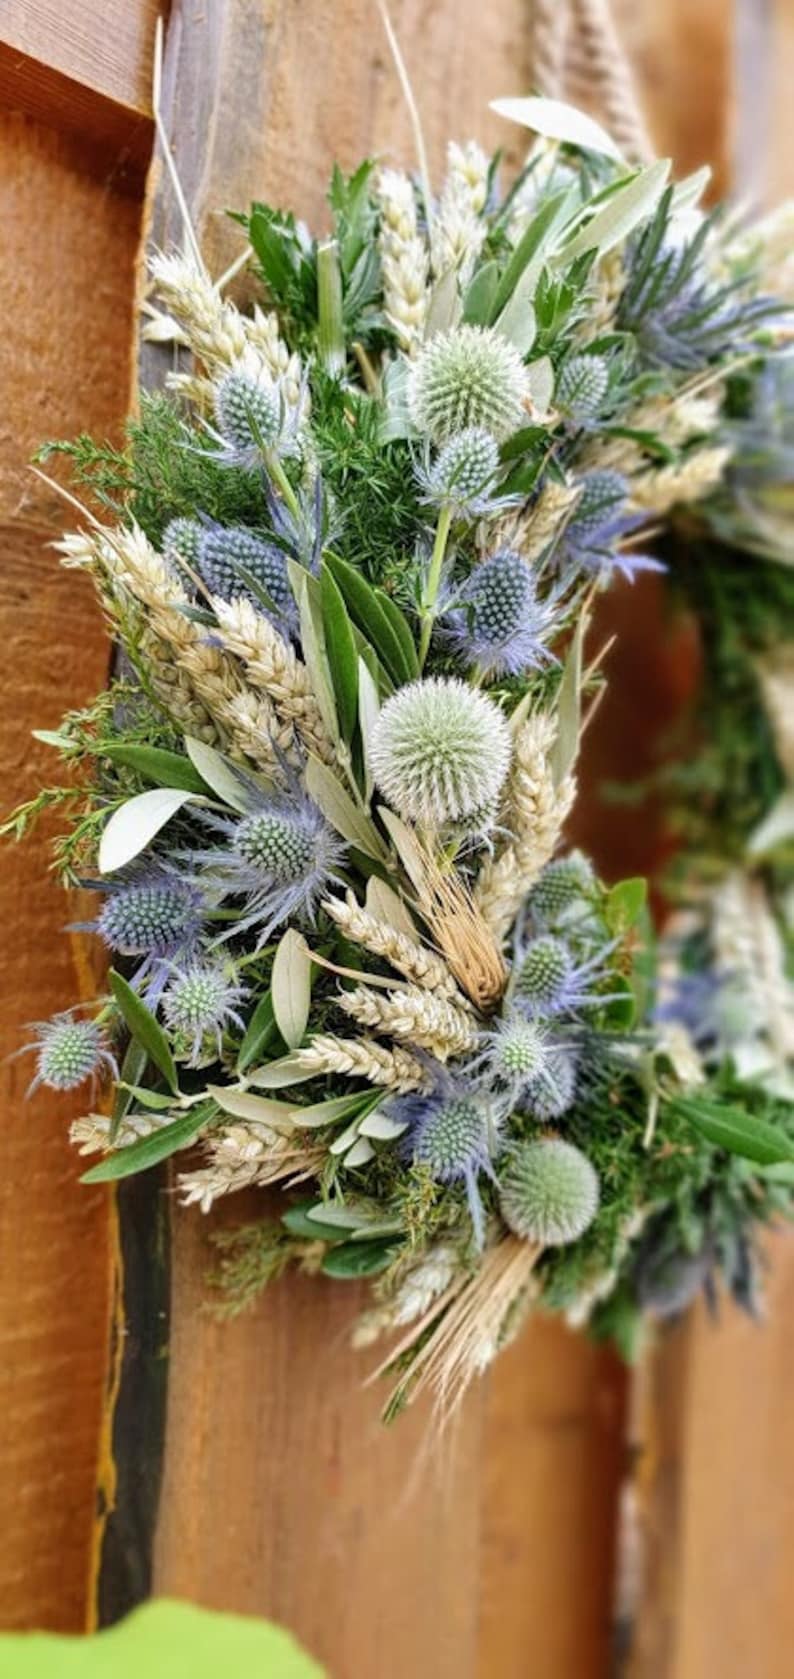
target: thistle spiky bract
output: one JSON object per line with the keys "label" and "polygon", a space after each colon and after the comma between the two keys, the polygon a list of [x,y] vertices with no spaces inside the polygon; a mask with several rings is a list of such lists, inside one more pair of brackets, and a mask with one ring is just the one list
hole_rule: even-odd
{"label": "thistle spiky bract", "polygon": [[35,1040],[28,1047],[36,1051],[36,1074],[30,1087],[31,1091],[41,1084],[55,1091],[68,1092],[95,1078],[102,1071],[118,1074],[116,1061],[99,1026],[93,1020],[77,1018],[74,1011],[66,1011],[45,1022],[37,1023]]}

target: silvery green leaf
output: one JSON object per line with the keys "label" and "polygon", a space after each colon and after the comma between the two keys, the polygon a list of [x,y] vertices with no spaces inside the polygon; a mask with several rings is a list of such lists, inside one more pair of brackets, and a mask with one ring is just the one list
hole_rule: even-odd
{"label": "silvery green leaf", "polygon": [[295,1049],[300,1045],[306,1030],[311,1001],[312,965],[310,953],[304,937],[294,928],[288,928],[282,937],[276,950],[272,968],[271,991],[275,1021],[288,1048]]}
{"label": "silvery green leaf", "polygon": [[306,1209],[306,1214],[309,1219],[328,1226],[351,1230],[366,1229],[368,1234],[377,1220],[372,1213],[351,1203],[330,1205],[319,1201],[313,1206]]}
{"label": "silvery green leaf", "polygon": [[415,438],[419,435],[412,423],[408,407],[407,392],[408,362],[402,357],[388,362],[382,380],[384,400],[382,415],[379,427],[379,436],[382,443]]}
{"label": "silvery green leaf", "polygon": [[780,844],[794,838],[794,790],[787,790],[780,797],[751,834],[747,843],[747,848],[750,856],[757,857],[772,851]]}
{"label": "silvery green leaf", "polygon": [[531,401],[539,414],[544,414],[551,406],[555,387],[554,369],[550,357],[543,356],[527,365],[525,370]]}
{"label": "silvery green leaf", "polygon": [[300,1128],[317,1128],[334,1123],[353,1114],[359,1114],[369,1099],[367,1095],[361,1092],[355,1093],[292,1109],[293,1122]]}
{"label": "silvery green leaf", "polygon": [[207,1087],[208,1093],[223,1111],[233,1117],[264,1123],[278,1129],[291,1131],[294,1109],[292,1105],[231,1088],[211,1085]]}
{"label": "silvery green leaf", "polygon": [[417,938],[417,930],[410,912],[397,892],[379,877],[372,875],[366,885],[365,907],[370,914],[412,939]]}
{"label": "silvery green leaf", "polygon": [[287,567],[293,593],[298,607],[303,658],[311,681],[311,686],[327,731],[334,742],[339,742],[340,733],[332,681],[325,648],[322,607],[318,581],[294,560],[288,558]]}
{"label": "silvery green leaf", "polygon": [[121,869],[141,853],[179,810],[187,803],[203,802],[194,794],[183,789],[155,788],[133,797],[113,812],[102,833],[99,849],[98,865],[100,873],[105,874]]}
{"label": "silvery green leaf", "polygon": [[360,1121],[357,1117],[330,1144],[329,1151],[333,1156],[346,1153],[358,1139]]}
{"label": "silvery green leaf", "polygon": [[352,845],[373,859],[380,861],[385,860],[385,848],[373,823],[354,802],[331,769],[311,755],[306,766],[305,782],[308,793],[337,832]]}
{"label": "silvery green leaf", "polygon": [[407,874],[418,891],[424,887],[426,873],[420,847],[413,830],[386,806],[380,806],[378,813],[389,834]]}
{"label": "silvery green leaf", "polygon": [[297,1057],[292,1055],[282,1057],[247,1074],[247,1083],[258,1089],[273,1090],[289,1087],[309,1081],[317,1076],[314,1070],[304,1068]]}
{"label": "silvery green leaf", "polygon": [[370,1142],[365,1137],[359,1137],[354,1143],[345,1156],[344,1165],[351,1168],[363,1165],[373,1158],[375,1152]]}
{"label": "silvery green leaf", "polygon": [[532,300],[535,294],[537,275],[533,269],[527,269],[495,323],[495,330],[512,343],[523,357],[530,351],[536,335],[536,318]]}
{"label": "silvery green leaf", "polygon": [[363,659],[359,657],[358,666],[358,705],[359,723],[365,770],[365,797],[368,804],[373,792],[374,780],[370,764],[370,741],[379,714],[380,706],[377,688],[369,669]]}
{"label": "silvery green leaf", "polygon": [[557,266],[565,265],[592,249],[603,255],[625,240],[630,233],[653,213],[663,193],[670,171],[670,160],[659,160],[640,171],[610,195],[604,204],[570,240],[555,251],[552,260]]}
{"label": "silvery green leaf", "polygon": [[407,1128],[407,1124],[396,1120],[383,1113],[376,1111],[364,1118],[360,1123],[360,1130],[361,1134],[377,1140],[386,1141],[394,1140],[404,1133]]}
{"label": "silvery green leaf", "polygon": [[573,768],[577,759],[581,720],[582,649],[588,621],[587,615],[583,613],[579,619],[568,650],[557,698],[558,731],[551,757],[553,775],[555,786],[559,787]]}
{"label": "silvery green leaf", "polygon": [[696,206],[712,179],[712,171],[709,165],[704,166],[674,185],[672,203],[673,210],[678,211]]}
{"label": "silvery green leaf", "polygon": [[226,805],[242,814],[248,814],[255,806],[254,795],[236,771],[231,761],[209,744],[190,737],[185,737],[185,748],[191,762],[203,780]]}
{"label": "silvery green leaf", "polygon": [[544,137],[612,158],[618,162],[623,162],[622,154],[615,141],[596,121],[575,107],[559,100],[536,97],[516,98],[497,98],[490,102],[490,108],[498,115]]}
{"label": "silvery green leaf", "polygon": [[461,317],[462,309],[456,269],[450,268],[443,273],[431,290],[426,317],[425,334],[426,340],[457,325]]}

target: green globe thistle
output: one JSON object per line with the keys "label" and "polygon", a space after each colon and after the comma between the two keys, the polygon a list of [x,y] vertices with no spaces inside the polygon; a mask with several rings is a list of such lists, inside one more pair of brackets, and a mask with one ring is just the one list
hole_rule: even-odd
{"label": "green globe thistle", "polygon": [[162,541],[162,549],[165,556],[193,567],[196,565],[203,528],[197,520],[185,517],[177,517],[169,522],[164,531]]}
{"label": "green globe thistle", "polygon": [[55,1091],[64,1092],[73,1090],[89,1079],[94,1079],[103,1067],[118,1076],[116,1062],[98,1025],[92,1020],[75,1018],[74,1011],[66,1011],[36,1025],[34,1042],[26,1047],[36,1051],[36,1074],[29,1088],[28,1094],[42,1084]]}
{"label": "green globe thistle", "polygon": [[411,683],[394,694],[381,709],[370,738],[370,759],[375,781],[389,803],[403,817],[432,827],[465,820],[497,800],[510,762],[510,736],[507,722],[493,701],[455,678],[430,678]]}
{"label": "green globe thistle", "polygon": [[511,343],[493,328],[465,325],[431,337],[409,369],[408,400],[412,421],[419,431],[441,445],[470,427],[484,428],[499,442],[517,429],[526,417],[524,404],[528,391],[526,372],[520,354]]}
{"label": "green globe thistle", "polygon": [[574,421],[585,422],[596,417],[600,410],[606,396],[609,384],[609,372],[606,357],[583,354],[571,357],[563,365],[558,375],[555,394],[555,401],[562,412]]}
{"label": "green globe thistle", "polygon": [[303,879],[313,868],[316,835],[301,820],[285,813],[263,811],[244,818],[237,826],[234,846],[244,862],[259,870],[275,885],[287,885]]}
{"label": "green globe thistle", "polygon": [[500,1024],[493,1035],[489,1059],[491,1071],[499,1078],[519,1088],[542,1077],[548,1064],[552,1050],[548,1031],[538,1023],[518,1015],[512,1015]]}
{"label": "green globe thistle", "polygon": [[599,1206],[599,1187],[597,1175],[590,1161],[578,1148],[558,1137],[517,1144],[500,1175],[500,1206],[506,1224],[518,1237],[547,1246],[562,1246],[576,1241],[592,1223]]}
{"label": "green globe thistle", "polygon": [[558,923],[593,890],[595,879],[591,864],[581,853],[575,852],[547,865],[530,893],[528,906],[535,921],[551,926]]}

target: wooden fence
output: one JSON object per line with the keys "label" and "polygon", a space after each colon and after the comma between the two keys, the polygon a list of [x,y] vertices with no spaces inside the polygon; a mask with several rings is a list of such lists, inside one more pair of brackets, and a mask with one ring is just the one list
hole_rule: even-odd
{"label": "wooden fence", "polygon": [[[65,1138],[71,1103],[40,1096],[25,1108],[26,1067],[3,1063],[4,1122],[0,1140],[0,1471],[7,1507],[0,1539],[0,1624],[79,1629],[147,1588],[282,1619],[340,1679],[601,1679],[617,1667],[633,1679],[779,1679],[789,1672],[794,1616],[786,1569],[794,1544],[794,1359],[785,1319],[794,1298],[794,1253],[778,1239],[769,1325],[762,1331],[731,1316],[716,1330],[698,1315],[663,1338],[631,1383],[612,1355],[539,1321],[472,1396],[440,1459],[423,1454],[421,1415],[380,1434],[371,1395],[360,1392],[345,1346],[354,1286],[281,1283],[256,1315],[223,1327],[201,1310],[209,1225],[197,1214],[174,1214],[158,1186],[118,1198],[82,1187]],[[2,0],[0,7],[0,261],[5,329],[0,339],[0,572],[4,633],[0,735],[3,805],[32,794],[48,773],[46,750],[28,737],[101,686],[109,653],[87,584],[58,570],[46,545],[63,525],[62,507],[25,469],[43,436],[114,432],[132,397],[137,256],[143,226],[165,239],[176,230],[161,170],[155,167],[144,207],[145,171],[153,140],[149,96],[156,0]],[[371,0],[174,0],[168,36],[165,91],[170,131],[211,268],[222,268],[233,234],[217,210],[261,194],[320,220],[327,167],[377,150],[410,157],[406,116]],[[685,169],[711,159],[721,188],[737,173],[743,189],[791,190],[789,82],[794,63],[793,0],[615,0],[657,143]],[[407,56],[436,170],[448,135],[516,144],[486,111],[490,97],[528,90],[532,60],[532,8],[523,0],[393,0],[391,11]],[[84,941],[61,936],[65,904],[46,873],[45,836],[4,856],[0,880],[2,1037],[13,1050],[22,1025],[94,986]],[[593,760],[597,773],[648,742],[626,740],[623,721],[652,690],[657,722],[679,703],[683,650],[658,646],[659,597],[652,587],[615,603],[624,634]],[[579,826],[607,867],[648,862],[656,842],[652,829],[619,838],[585,803]],[[170,1223],[171,1277],[167,1408],[163,1419],[164,1274],[154,1238]],[[240,1203],[211,1222],[239,1219]]]}

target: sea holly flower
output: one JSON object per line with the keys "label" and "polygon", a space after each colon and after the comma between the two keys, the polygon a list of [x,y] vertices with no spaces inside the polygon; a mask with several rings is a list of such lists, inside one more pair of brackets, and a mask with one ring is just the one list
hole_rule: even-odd
{"label": "sea holly flower", "polygon": [[213,961],[197,960],[182,968],[176,966],[162,997],[163,1016],[171,1033],[187,1042],[188,1064],[196,1067],[209,1046],[220,1056],[223,1032],[233,1025],[244,1032],[245,1023],[239,1012],[246,995],[246,988],[238,983],[232,968]]}
{"label": "sea holly flower", "polygon": [[596,1007],[621,997],[624,993],[604,993],[598,989],[608,972],[608,960],[618,941],[614,940],[593,955],[583,960],[577,960],[568,944],[561,938],[551,934],[543,934],[529,941],[518,959],[515,994],[517,1005],[538,1016],[576,1013],[583,1009]]}
{"label": "sea holly flower", "polygon": [[265,944],[276,927],[293,918],[313,921],[319,904],[331,885],[340,886],[338,871],[344,862],[346,848],[311,799],[296,787],[280,795],[260,795],[254,810],[241,817],[204,817],[223,842],[214,848],[194,852],[192,860],[202,879],[221,899],[238,898],[241,902],[238,916],[217,942],[238,936],[253,928],[257,935],[257,948]]}
{"label": "sea holly flower", "polygon": [[204,937],[207,906],[204,896],[198,886],[169,868],[154,864],[137,878],[111,887],[95,926],[107,946],[117,954],[144,958],[134,973],[132,984],[139,986],[145,981],[147,1002],[158,999],[167,978],[170,963],[184,960],[197,951]]}
{"label": "sea holly flower", "polygon": [[247,572],[272,603],[274,617],[294,630],[297,620],[294,598],[289,585],[284,552],[272,542],[243,526],[224,526],[212,524],[202,530],[197,546],[195,567],[210,593],[229,601],[244,595],[262,609],[263,601],[249,586],[241,572]]}
{"label": "sea holly flower", "polygon": [[411,366],[408,377],[408,403],[412,421],[420,433],[441,445],[472,426],[485,429],[499,442],[516,430],[527,418],[528,381],[522,358],[513,345],[494,328],[464,325],[430,337]]}
{"label": "sea holly flower", "polygon": [[527,562],[519,553],[505,548],[475,566],[465,582],[451,594],[452,603],[442,615],[442,628],[455,653],[470,667],[477,667],[485,678],[519,674],[529,668],[557,663],[546,642],[557,630],[557,597],[540,600],[534,576]]}
{"label": "sea holly flower", "polygon": [[504,1092],[508,1107],[527,1107],[536,1118],[548,1119],[560,1117],[572,1104],[576,1088],[576,1054],[572,1045],[559,1039],[545,1022],[525,1015],[512,1008],[485,1036],[483,1051],[472,1065],[472,1071],[482,1070],[490,1085]]}
{"label": "sea holly flower", "polygon": [[550,929],[563,925],[587,912],[588,902],[595,885],[594,871],[588,859],[578,851],[547,864],[529,894],[527,906],[535,926]]}
{"label": "sea holly flower", "polygon": [[94,1080],[104,1070],[118,1078],[117,1062],[101,1029],[95,1021],[77,1018],[75,1009],[56,1014],[52,1019],[34,1023],[35,1040],[24,1048],[35,1051],[37,1059],[36,1074],[29,1087],[28,1095],[41,1085],[55,1091],[64,1092],[77,1088],[87,1080]]}
{"label": "sea holly flower", "polygon": [[214,456],[230,464],[252,470],[267,464],[268,458],[281,458],[299,453],[304,404],[288,402],[281,385],[258,356],[250,350],[217,379],[213,386],[215,426],[208,426],[209,433],[218,446]]}
{"label": "sea holly flower", "polygon": [[440,509],[449,508],[455,518],[479,518],[508,506],[516,498],[498,495],[493,486],[500,470],[499,447],[491,433],[481,426],[470,426],[449,439],[440,450],[432,463],[417,466],[415,470],[423,501]]}
{"label": "sea holly flower", "polygon": [[664,564],[648,556],[624,552],[618,547],[644,524],[645,515],[627,511],[629,486],[622,474],[609,470],[600,470],[585,474],[581,480],[581,494],[556,546],[555,555],[564,568],[575,573],[582,570],[607,575],[617,570],[630,582],[641,571],[665,571]]}
{"label": "sea holly flower", "polygon": [[509,1228],[521,1238],[547,1246],[567,1245],[577,1240],[593,1222],[599,1206],[599,1181],[592,1164],[581,1150],[560,1138],[544,1138],[539,1140],[517,1144],[511,1151],[500,1174],[500,1203],[502,1214]]}
{"label": "sea holly flower", "polygon": [[408,684],[392,696],[380,710],[370,741],[370,760],[377,785],[399,815],[433,828],[464,820],[494,804],[503,785],[510,759],[510,734],[505,718],[492,701],[455,678],[430,678]]}
{"label": "sea holly flower", "polygon": [[476,1240],[481,1247],[484,1236],[484,1215],[478,1184],[479,1176],[484,1173],[493,1179],[492,1157],[498,1146],[498,1117],[492,1103],[463,1077],[455,1077],[437,1063],[432,1062],[434,1084],[430,1090],[413,1093],[388,1102],[388,1115],[407,1127],[402,1152],[412,1163],[426,1167],[435,1181],[444,1184],[463,1183]]}
{"label": "sea holly flower", "polygon": [[596,419],[603,405],[609,389],[609,364],[605,357],[595,354],[579,354],[568,358],[559,370],[555,388],[555,404],[565,417],[579,426],[586,425]]}

